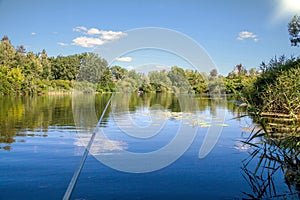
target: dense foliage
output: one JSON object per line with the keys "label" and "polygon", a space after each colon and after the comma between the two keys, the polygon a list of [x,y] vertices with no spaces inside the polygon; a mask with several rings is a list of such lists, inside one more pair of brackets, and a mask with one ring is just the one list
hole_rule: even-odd
{"label": "dense foliage", "polygon": [[244,96],[246,96],[248,101],[255,106],[260,110],[264,112],[276,112],[290,114],[292,115],[300,112],[300,58],[293,58],[287,59],[283,56],[278,59],[276,57],[269,62],[268,64],[262,63],[263,72],[253,83],[253,84],[244,91]]}
{"label": "dense foliage", "polygon": [[[217,70],[213,70],[208,74],[189,69],[185,70],[176,66],[172,67],[171,70],[152,71],[147,74],[138,73],[133,70],[128,70],[119,66],[115,66],[109,67],[107,62],[94,53],[85,53],[66,56],[48,57],[46,50],[36,54],[32,52],[26,52],[26,49],[22,45],[15,48],[11,43],[7,36],[3,36],[0,45],[0,95],[6,95],[11,94],[15,95],[38,94],[62,91],[70,91],[74,88],[90,92],[94,91],[103,92],[110,92],[114,91],[125,92],[130,92],[139,90],[145,92],[170,92],[193,93],[221,93],[221,89],[231,93],[244,87],[236,84],[232,86],[231,82],[236,82],[235,78],[229,77],[227,82],[225,81],[228,88],[224,89],[223,84],[224,78],[218,75]],[[238,80],[242,77],[238,75]]]}

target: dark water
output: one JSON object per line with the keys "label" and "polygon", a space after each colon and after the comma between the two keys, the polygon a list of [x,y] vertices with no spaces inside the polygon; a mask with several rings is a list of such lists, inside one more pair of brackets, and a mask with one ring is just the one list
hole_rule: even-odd
{"label": "dark water", "polygon": [[[216,100],[200,97],[189,97],[192,101],[172,95],[154,94],[140,97],[135,94],[131,96],[125,95],[115,96],[101,124],[101,129],[112,143],[106,144],[101,139],[96,140],[91,152],[86,161],[73,192],[71,199],[235,199],[240,199],[248,197],[244,193],[253,194],[253,188],[247,179],[242,161],[249,157],[248,146],[243,146],[240,140],[245,140],[252,125],[252,121],[249,117],[236,118],[244,114],[234,105],[234,101],[222,100]],[[59,96],[21,97],[0,97],[0,199],[61,199],[80,161],[86,145],[97,122],[109,99],[110,95],[97,95],[93,97],[85,96],[75,102],[71,95]],[[144,173],[130,173],[113,169],[97,159],[99,155],[109,157],[122,151],[141,153],[152,152],[162,148],[176,137],[177,129],[182,126],[191,127],[186,130],[196,130],[196,134],[187,150],[173,163],[155,171]],[[214,130],[222,130],[216,143],[206,156],[199,158],[199,152],[211,127],[218,127]],[[289,192],[282,173],[276,173],[275,177],[276,187],[280,193]],[[124,129],[128,128],[129,118],[137,128],[134,136],[127,135]],[[138,138],[136,134],[141,134],[153,129],[155,134],[147,138]],[[246,167],[255,168],[257,158]],[[131,161],[119,163],[130,165]],[[145,166],[154,164],[149,161]],[[165,154],[163,158],[167,159],[169,155]]]}

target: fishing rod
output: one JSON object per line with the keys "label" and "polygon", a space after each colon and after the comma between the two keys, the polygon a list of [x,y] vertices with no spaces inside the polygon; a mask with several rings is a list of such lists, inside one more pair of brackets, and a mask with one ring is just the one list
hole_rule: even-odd
{"label": "fishing rod", "polygon": [[111,101],[113,94],[108,101],[96,126],[91,137],[82,157],[78,168],[75,172],[71,180],[65,193],[63,197],[63,200],[69,200],[75,187],[77,181],[83,167],[85,162],[88,155],[93,142],[96,135],[97,130],[100,125],[101,122]]}

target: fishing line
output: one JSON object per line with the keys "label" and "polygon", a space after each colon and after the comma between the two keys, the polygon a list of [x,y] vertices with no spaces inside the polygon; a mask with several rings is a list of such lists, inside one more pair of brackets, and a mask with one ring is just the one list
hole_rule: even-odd
{"label": "fishing line", "polygon": [[108,101],[97,124],[95,128],[87,146],[81,159],[80,164],[78,168],[75,172],[71,180],[65,193],[63,197],[63,200],[69,200],[75,187],[77,181],[83,167],[90,150],[91,147],[97,132],[99,126],[110,103],[113,95],[112,95]]}

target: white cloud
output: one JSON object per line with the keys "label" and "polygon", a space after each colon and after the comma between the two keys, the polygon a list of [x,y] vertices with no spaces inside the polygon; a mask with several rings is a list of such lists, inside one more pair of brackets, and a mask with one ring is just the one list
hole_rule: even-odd
{"label": "white cloud", "polygon": [[89,29],[85,32],[85,34],[92,35],[100,35],[100,37],[101,39],[110,41],[120,39],[120,38],[125,36],[128,34],[118,31],[119,32],[111,31],[100,30],[96,28],[91,28]]}
{"label": "white cloud", "polygon": [[69,44],[61,42],[58,42],[58,45],[63,46],[68,46]]}
{"label": "white cloud", "polygon": [[32,32],[31,34],[32,36],[36,35],[36,32]]}
{"label": "white cloud", "polygon": [[122,37],[126,36],[127,34],[122,32],[106,31],[101,31],[101,36],[102,34],[101,38],[105,40],[111,41],[120,39]]}
{"label": "white cloud", "polygon": [[123,62],[131,62],[132,61],[132,57],[120,57],[115,59],[118,61]]}
{"label": "white cloud", "polygon": [[247,31],[243,31],[239,33],[237,39],[238,40],[243,41],[241,40],[249,39],[253,39],[254,42],[258,42],[258,38],[257,35],[254,34],[254,33]]}
{"label": "white cloud", "polygon": [[87,31],[86,33],[90,35],[94,35],[101,34],[101,31],[98,29],[96,28],[92,28],[88,30]]}
{"label": "white cloud", "polygon": [[109,31],[104,30],[100,30],[96,28],[91,28],[89,29],[83,26],[78,26],[74,28],[73,27],[73,31],[78,32],[80,32],[86,35],[94,35],[94,37],[85,36],[81,36],[74,39],[73,40],[73,45],[76,45],[84,47],[92,47],[99,46],[112,41],[120,39],[122,37],[126,36],[127,34],[120,31],[117,32],[109,30]]}
{"label": "white cloud", "polygon": [[78,38],[73,39],[73,45],[85,47],[90,48],[97,46],[102,45],[106,42],[99,38],[88,37],[82,36],[80,37],[76,37]]}
{"label": "white cloud", "polygon": [[80,32],[85,31],[83,32],[87,31],[87,28],[83,26],[78,26],[74,28],[73,27],[73,31],[78,32]]}

